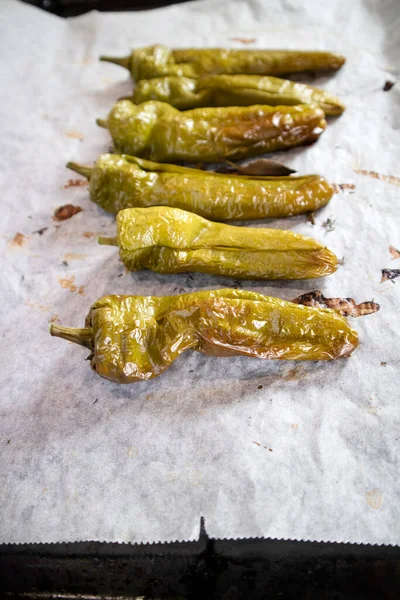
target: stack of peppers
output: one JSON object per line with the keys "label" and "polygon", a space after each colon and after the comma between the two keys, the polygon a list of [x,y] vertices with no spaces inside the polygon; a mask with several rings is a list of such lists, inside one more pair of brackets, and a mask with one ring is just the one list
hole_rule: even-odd
{"label": "stack of peppers", "polygon": [[[100,237],[98,243],[118,246],[121,259],[129,270],[149,269],[161,273],[199,272],[244,279],[303,279],[327,276],[335,271],[339,263],[334,253],[313,239],[286,230],[232,226],[223,221],[286,217],[316,210],[329,202],[334,188],[320,175],[295,176],[275,173],[286,169],[270,160],[256,160],[252,167],[231,166],[233,161],[315,142],[326,127],[325,115],[340,115],[345,108],[339,99],[321,89],[276,77],[292,72],[338,70],[346,61],[340,54],[329,52],[209,49],[174,50],[158,45],[135,50],[127,58],[100,58],[128,68],[135,83],[133,95],[117,102],[106,119],[97,122],[110,131],[116,153],[100,156],[93,168],[70,162],[67,166],[89,179],[91,199],[107,211],[116,214],[116,237]],[[380,307],[371,301],[357,305],[351,298],[324,298],[320,292],[306,294],[290,302],[243,290],[224,289],[163,297],[109,295],[98,300],[90,309],[84,328],[78,329],[52,325],[50,333],[89,348],[91,366],[100,376],[122,384],[158,377],[184,351],[190,349],[216,356],[242,355],[268,359],[326,360],[349,356],[358,344],[358,335],[349,325],[345,317],[375,313]],[[229,165],[231,172],[222,173],[178,164],[183,161]]]}

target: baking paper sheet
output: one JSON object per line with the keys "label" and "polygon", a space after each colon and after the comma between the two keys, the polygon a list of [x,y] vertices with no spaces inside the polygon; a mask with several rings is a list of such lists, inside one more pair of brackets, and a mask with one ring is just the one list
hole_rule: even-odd
{"label": "baking paper sheet", "polygon": [[[400,249],[399,178],[400,83],[384,93],[385,80],[395,81],[400,68],[400,9],[397,1],[240,0],[202,0],[145,12],[110,14],[89,13],[66,21],[15,1],[2,0],[0,7],[0,102],[2,133],[0,140],[2,317],[1,336],[0,435],[0,542],[50,542],[80,540],[140,541],[196,539],[200,515],[205,515],[208,534],[217,537],[268,536],[282,538],[398,544],[400,537],[400,486],[398,452],[400,442],[399,377],[399,327],[400,281],[380,283],[382,268],[400,268],[400,259],[393,260],[388,246]],[[280,283],[242,282],[243,287],[287,299],[316,288],[331,296],[353,296],[358,302],[373,298],[381,304],[381,312],[352,322],[362,341],[353,358],[330,363],[267,362],[243,358],[209,358],[193,352],[182,356],[160,379],[123,387],[103,380],[90,371],[86,350],[49,336],[49,321],[80,327],[92,302],[104,294],[168,294],[233,285],[231,280],[220,277],[126,273],[114,248],[97,246],[96,234],[114,235],[114,219],[89,201],[87,187],[70,185],[74,175],[63,167],[68,160],[90,164],[111,145],[108,133],[95,125],[95,117],[104,117],[115,100],[131,91],[128,71],[98,61],[99,54],[126,55],[130,48],[158,42],[175,46],[210,46],[327,49],[343,52],[349,62],[339,73],[314,80],[342,98],[348,107],[344,115],[330,123],[317,145],[280,154],[279,159],[305,173],[318,172],[334,183],[355,184],[356,189],[340,191],[318,215],[314,226],[304,216],[267,223],[313,236],[345,258],[337,273],[324,280]],[[83,209],[71,219],[58,223],[51,219],[54,209],[69,202]],[[332,232],[322,226],[328,218],[334,221]],[[390,181],[368,173],[394,176]]]}

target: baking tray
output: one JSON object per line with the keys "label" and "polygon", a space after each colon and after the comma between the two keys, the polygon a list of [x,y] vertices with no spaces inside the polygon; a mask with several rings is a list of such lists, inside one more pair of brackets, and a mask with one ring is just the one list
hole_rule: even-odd
{"label": "baking tray", "polygon": [[52,544],[24,544],[0,545],[0,593],[7,598],[106,598],[110,597],[151,599],[170,598],[193,598],[235,600],[255,600],[281,598],[354,600],[367,598],[380,599],[397,599],[400,595],[400,547],[265,539],[213,539],[208,536],[202,519],[198,541],[148,544],[127,544],[92,542],[83,542]]}

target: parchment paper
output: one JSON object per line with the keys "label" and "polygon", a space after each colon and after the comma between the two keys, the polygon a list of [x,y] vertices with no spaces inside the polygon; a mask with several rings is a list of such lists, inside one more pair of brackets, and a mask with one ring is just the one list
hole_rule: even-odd
{"label": "parchment paper", "polygon": [[[299,0],[202,0],[146,12],[110,14],[91,13],[66,21],[17,2],[3,0],[0,5],[1,215],[1,255],[2,297],[0,413],[0,542],[49,542],[78,540],[141,541],[196,539],[200,515],[205,515],[208,534],[219,538],[252,536],[397,544],[400,539],[400,485],[398,451],[400,442],[399,377],[399,321],[400,281],[380,283],[382,268],[400,268],[400,259],[393,260],[388,246],[400,249],[399,178],[400,83],[384,93],[385,80],[395,81],[400,65],[400,9],[397,1]],[[231,280],[220,277],[126,273],[114,248],[97,246],[96,234],[114,235],[114,220],[90,202],[86,188],[67,184],[75,176],[63,167],[68,159],[90,164],[111,145],[108,133],[95,125],[95,117],[105,117],[114,101],[131,90],[128,72],[97,60],[100,53],[126,55],[130,48],[158,42],[175,46],[209,46],[329,49],[341,51],[349,61],[338,74],[313,80],[338,94],[348,106],[344,115],[330,124],[318,143],[277,157],[304,173],[316,171],[335,183],[355,184],[356,189],[340,191],[316,217],[315,226],[302,217],[270,222],[269,226],[288,228],[323,241],[345,261],[335,274],[324,280],[289,283],[243,282],[243,287],[287,299],[316,288],[331,296],[341,295],[381,302],[381,312],[353,322],[362,343],[352,358],[327,364],[271,362],[242,358],[218,359],[187,352],[160,379],[124,387],[103,380],[90,371],[86,350],[49,336],[49,321],[80,327],[92,302],[106,293],[163,294],[233,285]],[[54,209],[69,202],[84,210],[60,224],[52,219]],[[394,176],[390,181],[373,177],[361,171]],[[327,218],[334,221],[332,232],[322,226]],[[246,45],[234,38],[255,39]]]}

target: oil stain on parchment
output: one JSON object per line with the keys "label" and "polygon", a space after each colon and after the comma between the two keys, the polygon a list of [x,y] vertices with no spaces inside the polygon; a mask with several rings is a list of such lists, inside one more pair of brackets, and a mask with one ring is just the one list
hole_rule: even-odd
{"label": "oil stain on parchment", "polygon": [[77,290],[77,286],[74,284],[75,278],[73,274],[72,276],[64,278],[58,278],[58,282],[61,287],[70,291],[70,292],[74,292]]}
{"label": "oil stain on parchment", "polygon": [[83,179],[69,179],[67,183],[63,186],[65,190],[66,189],[73,187],[76,187],[87,186],[89,182],[87,180]]}
{"label": "oil stain on parchment", "polygon": [[65,136],[71,139],[76,139],[81,141],[84,139],[84,135],[80,132],[73,130],[65,132]]}
{"label": "oil stain on parchment", "polygon": [[373,489],[368,491],[365,495],[367,503],[372,509],[376,510],[381,508],[383,503],[383,494],[377,489]]}
{"label": "oil stain on parchment", "polygon": [[29,240],[29,236],[25,236],[25,235],[19,232],[17,232],[13,238],[7,244],[11,247],[21,247],[25,245]]}
{"label": "oil stain on parchment", "polygon": [[78,260],[76,261],[84,260],[87,256],[87,254],[81,253],[68,252],[63,256],[63,260],[68,261]]}
{"label": "oil stain on parchment", "polygon": [[391,261],[392,260],[396,260],[396,259],[400,258],[400,251],[396,249],[393,245],[390,245],[389,247],[389,251],[392,257]]}

